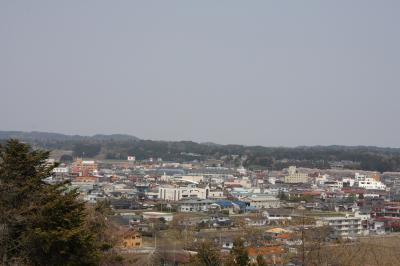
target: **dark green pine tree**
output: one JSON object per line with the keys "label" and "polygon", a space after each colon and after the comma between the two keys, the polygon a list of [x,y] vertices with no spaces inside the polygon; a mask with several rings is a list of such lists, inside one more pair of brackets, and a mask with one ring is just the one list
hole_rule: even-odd
{"label": "dark green pine tree", "polygon": [[7,265],[97,265],[99,256],[94,234],[85,228],[85,207],[83,202],[77,200],[77,191],[68,191],[65,184],[49,184],[42,181],[47,177],[49,177],[54,166],[46,164],[46,160],[49,156],[48,152],[37,150],[32,150],[29,145],[20,142],[16,140],[10,140],[0,148],[0,264]]}

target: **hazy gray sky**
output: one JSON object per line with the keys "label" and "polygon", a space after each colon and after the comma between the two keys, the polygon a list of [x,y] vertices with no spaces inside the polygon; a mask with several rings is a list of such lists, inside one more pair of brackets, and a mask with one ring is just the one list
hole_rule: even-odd
{"label": "hazy gray sky", "polygon": [[341,1],[186,1],[81,1],[30,1],[2,0],[0,4],[0,130],[48,131],[72,134],[125,133],[148,139],[208,141],[220,143],[254,144],[278,146],[345,144],[350,145],[372,145],[400,147],[400,1],[345,0]]}

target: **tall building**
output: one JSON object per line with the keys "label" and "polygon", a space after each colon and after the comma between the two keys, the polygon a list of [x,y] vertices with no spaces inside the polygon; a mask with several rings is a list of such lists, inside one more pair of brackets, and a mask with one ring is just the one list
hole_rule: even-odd
{"label": "tall building", "polygon": [[81,176],[88,176],[93,175],[96,171],[97,173],[97,163],[94,161],[85,161],[81,159],[76,159],[72,164],[70,169],[72,174],[77,174]]}
{"label": "tall building", "polygon": [[288,175],[284,177],[284,182],[287,183],[307,183],[309,180],[308,175],[297,171],[296,166],[290,166],[288,170]]}

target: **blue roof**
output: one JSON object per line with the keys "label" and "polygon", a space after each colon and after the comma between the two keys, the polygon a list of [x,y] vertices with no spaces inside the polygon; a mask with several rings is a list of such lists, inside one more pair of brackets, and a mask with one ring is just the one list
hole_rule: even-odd
{"label": "blue roof", "polygon": [[222,207],[226,207],[224,208],[230,207],[234,206],[233,205],[231,201],[227,200],[220,200],[215,203],[221,206]]}
{"label": "blue roof", "polygon": [[215,203],[217,204],[224,208],[233,207],[231,206],[236,205],[240,207],[240,208],[244,208],[246,207],[246,203],[242,201],[234,201],[224,200],[220,200]]}
{"label": "blue roof", "polygon": [[245,203],[247,202],[239,201],[233,201],[231,202],[237,205],[241,208],[245,208],[247,204]]}

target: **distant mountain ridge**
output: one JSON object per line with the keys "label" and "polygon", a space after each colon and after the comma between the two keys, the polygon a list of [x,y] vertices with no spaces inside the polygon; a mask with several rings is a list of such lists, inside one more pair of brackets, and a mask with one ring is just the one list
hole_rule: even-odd
{"label": "distant mountain ridge", "polygon": [[63,134],[59,133],[55,133],[35,131],[28,132],[20,131],[0,131],[0,140],[3,139],[15,138],[17,139],[29,141],[29,140],[46,141],[80,141],[85,140],[108,141],[112,140],[117,141],[136,141],[140,140],[138,137],[130,135],[124,134],[112,134],[108,135],[102,134],[97,134],[92,136],[72,135]]}
{"label": "distant mountain ridge", "polygon": [[161,158],[166,161],[186,162],[191,161],[207,161],[211,159],[216,159],[223,165],[245,166],[251,169],[257,169],[280,170],[292,165],[309,168],[328,169],[332,167],[343,167],[347,169],[356,169],[382,172],[389,171],[400,171],[400,148],[389,148],[369,146],[341,146],[337,145],[325,146],[274,147],[235,145],[222,145],[210,142],[199,143],[192,141],[161,141],[141,139],[134,136],[122,134],[113,134],[109,135],[99,134],[91,136],[69,135],[44,132],[0,131],[0,143],[10,138],[15,138],[29,143],[35,148],[39,148],[71,154],[76,157],[84,155],[89,158],[119,160],[123,160],[130,156],[135,156],[139,160],[151,158]]}
{"label": "distant mountain ridge", "polygon": [[355,146],[337,145],[321,145],[307,146],[287,147],[283,146],[271,147],[259,145],[254,146],[250,146],[238,144],[220,144],[213,142],[209,142],[181,141],[166,141],[162,140],[158,141],[148,140],[142,139],[132,135],[126,134],[97,134],[89,136],[87,135],[72,135],[59,133],[36,131],[10,131],[0,130],[0,140],[3,140],[12,138],[29,141],[86,141],[90,140],[97,141],[145,141],[165,143],[190,143],[203,146],[214,147],[230,147],[243,148],[266,149],[293,149],[310,150],[308,149],[317,150],[321,149],[340,150],[345,150],[362,149],[374,151],[393,151],[396,153],[400,153],[400,148],[383,147],[375,146],[367,146],[359,145]]}

